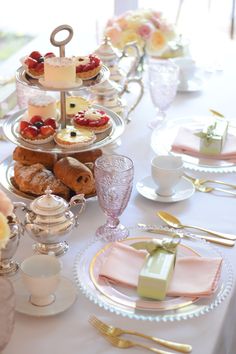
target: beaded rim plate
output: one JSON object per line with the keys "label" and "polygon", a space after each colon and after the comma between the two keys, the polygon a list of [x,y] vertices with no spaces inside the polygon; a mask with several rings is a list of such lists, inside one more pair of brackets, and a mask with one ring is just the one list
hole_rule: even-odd
{"label": "beaded rim plate", "polygon": [[[217,173],[236,172],[236,163],[228,161],[206,158],[199,158],[195,157],[182,153],[183,154],[171,152],[171,147],[178,130],[182,126],[191,129],[191,130],[200,129],[203,127],[206,121],[207,117],[201,116],[189,116],[189,117],[171,120],[169,120],[159,128],[154,130],[151,137],[151,147],[156,154],[161,155],[159,154],[165,155],[167,154],[181,156],[184,163],[184,167],[193,170],[203,172],[212,172]],[[236,135],[236,127],[229,125],[229,132],[234,135]]]}
{"label": "beaded rim plate", "polygon": [[22,66],[16,70],[16,80],[26,86],[36,89],[50,91],[76,91],[82,89],[86,87],[94,86],[98,84],[100,84],[109,78],[110,74],[110,72],[108,68],[104,65],[103,65],[100,71],[97,76],[91,79],[82,81],[82,82],[83,83],[78,86],[65,88],[53,88],[47,87],[41,84],[39,79],[34,78],[28,75],[24,67]]}
{"label": "beaded rim plate", "polygon": [[[170,321],[187,319],[197,317],[207,313],[217,307],[226,297],[232,288],[233,280],[232,268],[228,261],[219,253],[217,249],[211,246],[207,242],[191,239],[186,239],[182,241],[183,249],[200,256],[217,257],[223,257],[223,262],[222,269],[218,287],[214,294],[209,298],[194,298],[170,297],[163,301],[149,300],[144,300],[139,298],[134,290],[112,284],[107,281],[98,281],[99,264],[106,251],[110,246],[99,240],[94,241],[87,246],[82,252],[77,255],[73,271],[76,282],[84,295],[93,302],[104,309],[117,314],[138,320],[161,321]],[[122,241],[132,243],[138,240],[146,240],[154,237],[141,236],[140,237],[130,238]],[[155,237],[163,237],[157,235]]]}
{"label": "beaded rim plate", "polygon": [[125,126],[124,120],[118,115],[112,111],[104,107],[97,105],[93,105],[94,108],[104,110],[110,118],[111,124],[112,124],[111,128],[102,133],[96,135],[96,140],[89,145],[79,147],[65,148],[59,146],[53,141],[49,143],[35,145],[25,141],[21,137],[18,131],[18,123],[23,117],[26,110],[22,110],[16,113],[11,116],[4,122],[3,129],[4,133],[8,140],[17,145],[25,148],[31,150],[37,151],[41,151],[53,153],[72,153],[76,152],[87,151],[103,147],[113,142],[117,139],[123,134]]}

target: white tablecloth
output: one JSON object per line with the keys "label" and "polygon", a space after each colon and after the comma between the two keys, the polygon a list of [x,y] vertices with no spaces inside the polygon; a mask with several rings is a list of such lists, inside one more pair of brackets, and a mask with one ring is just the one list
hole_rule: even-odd
{"label": "white tablecloth", "polygon": [[[94,314],[106,321],[122,327],[141,331],[148,334],[191,344],[193,348],[192,354],[235,354],[236,342],[235,332],[236,326],[236,290],[234,285],[232,292],[221,305],[212,311],[200,317],[178,322],[153,322],[133,320],[112,314],[89,301],[82,293],[78,292],[78,298],[75,304],[62,314],[50,317],[37,318],[16,313],[15,327],[10,341],[3,353],[8,354],[39,354],[43,353],[72,354],[85,353],[89,354],[100,353],[120,353],[119,349],[114,348],[103,339],[88,323],[89,315]],[[146,199],[139,195],[135,186],[137,181],[150,174],[150,161],[154,154],[150,147],[151,130],[147,126],[147,122],[156,114],[152,104],[147,89],[145,95],[139,106],[132,115],[132,121],[126,128],[121,138],[121,145],[116,148],[115,152],[129,156],[134,162],[135,169],[134,186],[129,204],[120,219],[125,225],[134,226],[139,222],[154,224],[161,224],[156,215],[157,210],[165,210],[177,216],[190,224],[196,224],[228,233],[235,233],[235,213],[236,198],[196,192],[191,198],[181,202],[168,204],[154,202]],[[202,92],[178,94],[176,99],[168,111],[169,119],[197,115],[206,115],[210,107],[223,113],[231,119],[236,121],[236,107],[235,103],[236,95],[236,68],[235,64],[236,54],[235,48],[231,48],[226,57],[222,72],[217,72],[209,78]],[[95,229],[105,221],[105,217],[100,209],[96,200],[88,200],[86,209],[80,218],[79,228],[73,233],[68,241],[70,248],[66,255],[62,256],[63,266],[62,275],[73,279],[72,270],[75,257],[95,235]],[[15,258],[20,262],[27,256],[31,255],[33,240],[26,235],[21,240]],[[235,248],[227,248],[221,247],[220,251],[231,263],[234,269],[236,268]],[[13,152],[14,146],[7,142],[0,142],[0,161]],[[236,183],[235,173],[213,175],[219,179]],[[138,348],[129,351],[142,353],[144,349]],[[14,201],[21,200],[9,194]],[[199,176],[204,174],[194,173]]]}

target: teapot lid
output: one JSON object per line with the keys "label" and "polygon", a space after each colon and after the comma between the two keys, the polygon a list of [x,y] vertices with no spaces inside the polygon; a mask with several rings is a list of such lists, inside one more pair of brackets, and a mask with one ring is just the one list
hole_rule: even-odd
{"label": "teapot lid", "polygon": [[102,43],[101,44],[95,51],[95,52],[101,59],[105,63],[107,62],[105,61],[118,60],[120,56],[120,55],[119,51],[112,46],[110,39],[108,36],[105,36]]}
{"label": "teapot lid", "polygon": [[100,95],[105,95],[103,96],[110,95],[114,95],[118,94],[120,90],[119,85],[115,82],[109,79],[107,80],[106,80],[102,83],[98,85],[92,86],[89,90],[95,94]]}
{"label": "teapot lid", "polygon": [[45,189],[45,194],[35,199],[30,205],[31,210],[36,214],[45,216],[56,215],[64,212],[68,206],[68,203],[62,198],[53,194],[52,195],[52,190],[48,186],[46,190]]}

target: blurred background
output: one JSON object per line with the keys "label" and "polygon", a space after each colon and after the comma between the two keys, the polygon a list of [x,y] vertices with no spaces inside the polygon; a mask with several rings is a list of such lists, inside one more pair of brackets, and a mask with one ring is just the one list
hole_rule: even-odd
{"label": "blurred background", "polygon": [[[212,44],[217,44],[220,53],[225,39],[231,39],[235,38],[235,31],[231,26],[234,21],[235,13],[235,0],[135,0],[91,0],[85,1],[80,0],[54,1],[42,0],[39,2],[31,0],[22,0],[20,1],[10,0],[4,2],[0,14],[0,51],[1,55],[0,59],[4,59],[9,54],[20,46],[34,37],[46,33],[50,33],[56,26],[67,23],[73,27],[79,50],[85,51],[92,49],[97,42],[98,31],[101,31],[102,24],[105,24],[108,19],[129,9],[144,8],[152,8],[163,12],[165,16],[170,21],[177,24],[179,30],[184,36],[191,37],[191,41],[206,42]],[[20,35],[24,34],[25,38],[14,40],[13,34]],[[4,51],[7,51],[4,58]]]}

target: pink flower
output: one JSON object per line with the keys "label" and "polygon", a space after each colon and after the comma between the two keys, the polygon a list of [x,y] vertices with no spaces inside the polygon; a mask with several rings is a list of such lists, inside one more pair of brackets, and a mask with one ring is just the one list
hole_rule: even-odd
{"label": "pink flower", "polygon": [[13,203],[11,201],[7,196],[1,189],[0,191],[0,211],[3,215],[7,217],[8,216],[13,213]]}
{"label": "pink flower", "polygon": [[149,37],[151,33],[152,29],[149,24],[145,24],[141,25],[137,30],[137,32],[142,38],[146,39],[149,38]]}
{"label": "pink flower", "polygon": [[119,26],[111,26],[113,27],[108,27],[106,30],[106,34],[111,40],[113,44],[115,44],[119,42],[121,37],[122,32],[121,31],[118,27]]}
{"label": "pink flower", "polygon": [[106,27],[111,27],[113,25],[114,21],[113,19],[109,19],[107,22]]}

